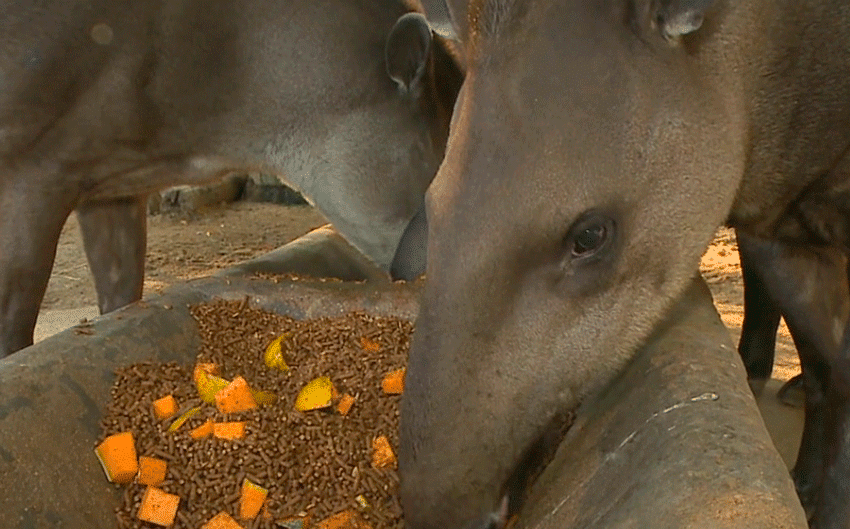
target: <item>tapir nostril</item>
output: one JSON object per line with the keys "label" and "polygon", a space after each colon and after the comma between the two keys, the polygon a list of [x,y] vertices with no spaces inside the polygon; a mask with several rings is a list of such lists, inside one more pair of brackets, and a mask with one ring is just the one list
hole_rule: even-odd
{"label": "tapir nostril", "polygon": [[508,519],[517,513],[524,502],[530,488],[551,461],[574,421],[576,415],[572,412],[557,413],[543,429],[539,437],[526,449],[525,453],[516,466],[505,487],[505,491],[499,511],[502,522],[501,529],[507,524]]}

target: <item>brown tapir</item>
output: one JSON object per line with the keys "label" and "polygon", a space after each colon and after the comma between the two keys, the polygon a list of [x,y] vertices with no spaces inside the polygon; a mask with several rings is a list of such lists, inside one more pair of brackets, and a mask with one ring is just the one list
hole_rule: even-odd
{"label": "brown tapir", "polygon": [[427,195],[428,237],[427,279],[409,362],[401,413],[400,451],[401,493],[407,524],[412,529],[500,527],[517,507],[521,491],[516,477],[529,475],[530,459],[592,389],[608,381],[624,366],[698,270],[699,259],[720,224],[734,226],[750,250],[755,273],[786,319],[799,347],[807,398],[804,441],[792,476],[813,528],[850,528],[850,346],[847,333],[849,299],[846,270],[850,217],[850,3],[839,0],[450,0],[448,4],[464,47],[467,76],[456,105],[446,157]]}
{"label": "brown tapir", "polygon": [[[346,239],[378,265],[400,277],[414,277],[424,266],[424,255],[394,255],[409,221],[421,210],[423,196],[442,158],[451,110],[463,76],[446,40],[433,34],[412,3],[397,0],[147,0],[121,1],[21,0],[4,3],[0,17],[0,357],[31,344],[33,329],[52,265],[59,233],[68,215],[76,209],[102,313],[140,298],[143,281],[145,242],[145,194],[177,183],[201,183],[235,172],[254,169],[277,174],[304,193]],[[423,230],[414,226],[402,244],[405,252],[424,250]]]}

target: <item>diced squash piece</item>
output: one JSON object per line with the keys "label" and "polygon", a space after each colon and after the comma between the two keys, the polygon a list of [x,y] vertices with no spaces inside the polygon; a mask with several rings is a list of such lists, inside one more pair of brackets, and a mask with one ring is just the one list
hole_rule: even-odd
{"label": "diced squash piece", "polygon": [[117,483],[130,483],[138,471],[138,461],[132,431],[126,431],[109,436],[95,448],[95,453],[99,460],[109,481]]}
{"label": "diced squash piece", "polygon": [[366,337],[361,337],[360,340],[361,346],[365,351],[370,352],[376,352],[380,350],[380,345],[376,342]]}
{"label": "diced squash piece", "polygon": [[191,418],[199,413],[201,409],[200,407],[193,407],[185,412],[172,423],[169,427],[167,431],[169,432],[173,432],[180,428],[187,421]]}
{"label": "diced squash piece", "polygon": [[209,375],[218,375],[219,373],[217,364],[212,363],[200,363],[195,366],[193,373],[193,381],[197,384],[202,374]]}
{"label": "diced squash piece", "polygon": [[372,459],[372,463],[373,467],[381,469],[390,467],[395,468],[396,462],[396,457],[386,436],[382,435],[373,440],[372,445],[373,450]]}
{"label": "diced squash piece", "polygon": [[229,440],[242,439],[245,434],[246,421],[241,422],[236,422],[214,423],[213,426],[213,435],[217,438]]}
{"label": "diced squash piece", "polygon": [[146,489],[143,495],[137,516],[140,520],[166,527],[171,526],[175,519],[180,500],[179,496],[169,494],[158,488],[150,486]]}
{"label": "diced squash piece", "polygon": [[403,393],[404,386],[405,368],[401,368],[387,374],[382,381],[382,388],[385,394],[399,394]]}
{"label": "diced squash piece", "polygon": [[339,414],[345,417],[349,412],[355,401],[355,397],[347,393],[342,396],[337,405],[336,408]]}
{"label": "diced squash piece", "polygon": [[144,456],[139,457],[139,469],[137,478],[137,482],[143,485],[153,486],[157,486],[165,480],[167,469],[167,462],[161,459]]}
{"label": "diced squash piece", "polygon": [[362,495],[359,495],[355,497],[355,501],[360,508],[364,510],[369,508],[371,506],[370,505],[366,498]]}
{"label": "diced squash piece", "polygon": [[207,421],[201,425],[195,428],[190,431],[190,435],[193,439],[197,440],[201,439],[206,438],[213,434],[213,422],[211,419],[207,419]]}
{"label": "diced squash piece", "polygon": [[277,526],[286,529],[303,529],[310,528],[311,519],[311,515],[307,515],[305,516],[299,516],[291,517],[281,520],[276,521]]}
{"label": "diced squash piece", "polygon": [[259,513],[264,504],[268,494],[268,490],[254,483],[247,479],[244,479],[242,484],[240,502],[240,518],[244,520],[254,519]]}
{"label": "diced squash piece", "polygon": [[332,383],[329,378],[325,376],[316,378],[305,385],[299,393],[296,400],[295,407],[297,410],[302,412],[324,408],[331,406],[333,398],[334,388]]}
{"label": "diced squash piece", "polygon": [[271,392],[265,391],[253,390],[252,388],[251,392],[253,397],[255,401],[258,405],[267,405],[272,404],[277,401],[277,395]]}
{"label": "diced squash piece", "polygon": [[161,420],[173,417],[177,414],[178,410],[177,403],[173,395],[168,395],[153,402],[153,408],[156,418]]}
{"label": "diced squash piece", "polygon": [[215,403],[218,410],[222,413],[236,413],[251,410],[257,408],[257,404],[245,379],[238,375],[228,386],[220,390],[215,396]]}
{"label": "diced squash piece", "polygon": [[201,527],[201,529],[242,529],[242,526],[237,523],[227,512],[223,511],[216,515]]}
{"label": "diced squash piece", "polygon": [[338,513],[323,520],[316,525],[316,529],[371,529],[371,526],[355,511],[350,509]]}
{"label": "diced squash piece", "polygon": [[264,355],[264,362],[267,367],[279,369],[286,372],[289,368],[285,361],[282,348],[282,342],[290,336],[291,336],[291,331],[283,334],[271,342],[266,349]]}
{"label": "diced squash piece", "polygon": [[209,373],[205,370],[196,368],[194,373],[195,377],[195,384],[201,399],[208,404],[214,404],[216,394],[230,384],[230,381]]}

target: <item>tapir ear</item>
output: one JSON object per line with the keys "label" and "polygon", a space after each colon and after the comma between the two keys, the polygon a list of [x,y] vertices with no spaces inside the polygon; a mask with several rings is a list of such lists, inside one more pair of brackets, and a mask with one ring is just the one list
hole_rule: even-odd
{"label": "tapir ear", "polygon": [[717,0],[659,0],[656,4],[655,21],[664,38],[671,39],[697,31],[702,25],[705,13]]}
{"label": "tapir ear", "polygon": [[387,73],[403,90],[410,91],[416,87],[424,75],[429,56],[432,39],[431,29],[425,17],[418,13],[407,13],[398,19],[387,39],[385,50]]}
{"label": "tapir ear", "polygon": [[446,6],[457,37],[461,42],[467,42],[469,37],[468,32],[468,9],[469,0],[445,0]]}
{"label": "tapir ear", "polygon": [[455,27],[453,18],[449,7],[446,0],[421,0],[421,5],[425,15],[434,32],[443,37],[455,41],[459,41],[459,35]]}

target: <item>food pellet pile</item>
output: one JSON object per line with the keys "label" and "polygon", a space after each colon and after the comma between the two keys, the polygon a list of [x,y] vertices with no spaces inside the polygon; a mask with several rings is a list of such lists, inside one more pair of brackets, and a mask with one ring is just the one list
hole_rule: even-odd
{"label": "food pellet pile", "polygon": [[[394,462],[381,469],[372,465],[376,440],[385,435],[393,452],[398,448],[398,395],[387,394],[381,386],[385,376],[405,366],[412,325],[409,321],[354,313],[338,318],[299,321],[251,308],[245,302],[220,300],[191,309],[201,329],[202,345],[196,362],[216,364],[219,376],[230,381],[241,375],[252,389],[272,392],[278,401],[244,412],[223,414],[213,405],[201,402],[191,369],[174,364],[143,363],[118,371],[107,415],[102,422],[102,439],[119,432],[132,431],[138,455],[167,461],[166,477],[157,487],[180,498],[174,528],[197,529],[224,510],[245,528],[334,528],[327,518],[343,513],[357,512],[359,522],[373,529],[403,527],[396,491],[398,482]],[[294,409],[298,392],[317,377],[328,377],[336,391],[336,403],[345,393],[355,398],[349,412],[343,416],[335,406],[303,412]],[[123,503],[116,511],[119,528],[152,528],[161,527],[137,518],[145,487],[136,480],[124,486]],[[240,492],[245,478],[268,490],[264,513],[251,520],[239,520]],[[210,419],[216,422],[246,422],[245,436],[241,439],[191,438],[189,432]],[[167,431],[177,416],[165,421],[155,417],[152,404],[168,394],[175,398],[179,415],[196,406],[201,410],[173,432]],[[282,334],[281,348],[288,370],[268,368],[263,359],[267,346]]]}

